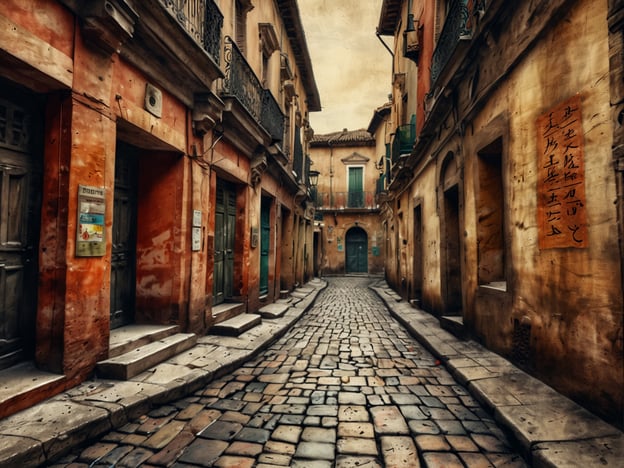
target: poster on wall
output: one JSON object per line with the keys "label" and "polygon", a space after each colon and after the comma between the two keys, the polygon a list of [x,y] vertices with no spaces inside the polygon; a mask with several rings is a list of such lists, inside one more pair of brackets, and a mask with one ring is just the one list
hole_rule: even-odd
{"label": "poster on wall", "polygon": [[575,95],[540,116],[537,121],[538,179],[537,183],[538,231],[540,249],[563,248],[586,248],[588,243],[585,185],[584,146],[580,95]]}
{"label": "poster on wall", "polygon": [[76,256],[82,257],[97,256],[104,256],[106,251],[105,234],[105,189],[102,187],[95,187],[79,185],[78,192],[78,220],[76,250]]}

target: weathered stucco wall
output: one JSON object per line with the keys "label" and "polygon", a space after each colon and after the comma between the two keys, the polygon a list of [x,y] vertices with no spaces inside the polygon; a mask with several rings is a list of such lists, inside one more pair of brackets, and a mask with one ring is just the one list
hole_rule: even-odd
{"label": "weathered stucco wall", "polygon": [[[510,262],[511,271],[505,294],[492,302],[474,295],[478,289],[476,268],[478,264],[474,191],[466,190],[466,249],[465,278],[471,292],[466,302],[476,306],[467,310],[477,333],[490,346],[506,354],[514,353],[512,336],[515,322],[530,327],[530,353],[528,365],[541,377],[559,389],[605,414],[614,409],[622,409],[622,372],[613,371],[622,368],[622,282],[615,207],[615,180],[611,160],[612,123],[609,112],[607,1],[581,1],[576,4],[523,59],[473,122],[475,139],[498,115],[504,115],[509,124],[509,142],[504,151],[505,222],[509,228]],[[588,248],[540,249],[538,243],[537,206],[537,118],[577,92],[581,97],[585,166],[586,209],[588,225]],[[466,152],[465,176],[467,186],[474,187],[476,183],[476,153]],[[491,309],[496,304],[510,305],[511,309]]]}

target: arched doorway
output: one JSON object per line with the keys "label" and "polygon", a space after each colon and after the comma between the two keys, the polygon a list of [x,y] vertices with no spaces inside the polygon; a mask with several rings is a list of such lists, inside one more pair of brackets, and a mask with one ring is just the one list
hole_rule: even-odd
{"label": "arched doorway", "polygon": [[366,232],[361,228],[356,227],[349,229],[346,234],[346,273],[368,273],[368,238]]}

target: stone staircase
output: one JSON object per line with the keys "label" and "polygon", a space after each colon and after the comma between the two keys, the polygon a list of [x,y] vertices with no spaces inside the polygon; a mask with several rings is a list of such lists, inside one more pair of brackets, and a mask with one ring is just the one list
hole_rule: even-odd
{"label": "stone staircase", "polygon": [[97,363],[96,372],[99,377],[120,380],[127,380],[139,374],[147,369],[188,349],[197,343],[197,335],[190,333],[178,333],[178,326],[144,325],[129,325],[111,331],[109,351],[109,358]]}

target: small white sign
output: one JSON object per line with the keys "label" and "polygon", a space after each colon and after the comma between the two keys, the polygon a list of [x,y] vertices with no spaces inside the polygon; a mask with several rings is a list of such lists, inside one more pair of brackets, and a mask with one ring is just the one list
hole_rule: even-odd
{"label": "small white sign", "polygon": [[202,212],[199,210],[193,210],[193,215],[192,226],[195,227],[201,227],[202,219]]}
{"label": "small white sign", "polygon": [[201,249],[201,228],[199,227],[193,227],[192,230],[192,251],[200,251]]}

